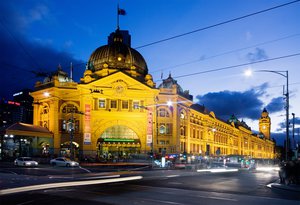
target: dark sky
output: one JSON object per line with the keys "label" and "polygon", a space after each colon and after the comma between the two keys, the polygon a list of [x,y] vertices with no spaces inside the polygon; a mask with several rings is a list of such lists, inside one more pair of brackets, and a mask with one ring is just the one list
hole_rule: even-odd
{"label": "dark sky", "polygon": [[69,72],[71,61],[74,66],[74,74],[78,80],[85,68],[83,61],[79,59],[75,59],[71,53],[60,51],[48,45],[42,44],[27,38],[25,34],[26,30],[26,26],[12,8],[10,4],[6,4],[5,1],[1,1],[0,4],[0,49],[1,83],[0,94],[1,98],[12,99],[12,94],[24,88],[28,88],[33,89],[35,82],[44,78],[39,75],[55,71],[60,63],[65,71]]}

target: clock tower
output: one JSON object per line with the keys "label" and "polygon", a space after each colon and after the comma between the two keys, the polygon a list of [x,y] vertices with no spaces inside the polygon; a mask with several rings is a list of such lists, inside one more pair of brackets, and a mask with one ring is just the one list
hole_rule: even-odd
{"label": "clock tower", "polygon": [[270,134],[271,124],[271,120],[269,116],[269,114],[266,109],[265,107],[261,115],[261,118],[259,120],[259,132],[263,134],[265,138],[270,139]]}

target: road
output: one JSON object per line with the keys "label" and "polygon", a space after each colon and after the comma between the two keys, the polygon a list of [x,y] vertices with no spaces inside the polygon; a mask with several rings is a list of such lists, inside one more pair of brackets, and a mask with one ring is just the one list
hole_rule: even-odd
{"label": "road", "polygon": [[[143,178],[138,180],[80,186],[70,186],[58,188],[48,189],[5,195],[1,196],[1,204],[54,204],[127,204],[176,204],[180,205],[187,204],[239,204],[247,205],[260,204],[295,204],[299,205],[300,201],[300,197],[299,192],[295,192],[278,189],[271,189],[266,186],[270,183],[279,179],[276,171],[265,172],[244,170],[236,172],[220,173],[201,172],[181,170],[155,170],[153,171],[121,172],[110,172],[111,175],[123,177],[134,176],[142,176]],[[87,168],[61,168],[44,167],[40,168],[32,168],[26,169],[27,175],[14,174],[16,183],[23,176],[22,185],[29,184],[47,183],[73,181],[86,179],[90,180],[101,174],[101,176],[107,175],[108,173],[89,173]],[[21,172],[25,169],[10,168],[5,171],[12,170]],[[16,186],[8,182],[13,180],[10,180],[3,184],[7,187]],[[32,171],[32,175],[27,174]],[[44,172],[44,176],[39,175]],[[1,176],[5,175],[3,172]],[[92,177],[88,179],[87,176]]]}

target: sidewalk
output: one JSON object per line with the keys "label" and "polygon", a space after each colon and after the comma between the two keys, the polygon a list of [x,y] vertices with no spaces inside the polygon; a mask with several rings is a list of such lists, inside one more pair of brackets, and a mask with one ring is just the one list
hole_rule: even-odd
{"label": "sidewalk", "polygon": [[300,185],[292,184],[287,185],[279,183],[279,181],[277,182],[275,182],[268,185],[269,188],[280,189],[286,190],[289,191],[300,192]]}

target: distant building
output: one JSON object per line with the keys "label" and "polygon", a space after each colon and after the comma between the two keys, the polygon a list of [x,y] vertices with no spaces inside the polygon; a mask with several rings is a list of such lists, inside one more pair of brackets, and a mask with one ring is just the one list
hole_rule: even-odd
{"label": "distant building", "polygon": [[273,159],[275,143],[270,139],[270,129],[271,123],[267,111],[263,110],[260,122],[260,134],[254,134],[245,122],[238,120],[234,115],[227,121],[219,120],[213,112],[200,105],[193,103],[193,96],[183,89],[170,75],[157,87],[148,71],[146,61],[140,53],[131,47],[131,39],[128,31],[117,30],[108,37],[108,44],[97,48],[90,57],[80,82],[75,82],[60,68],[52,77],[36,83],[35,90],[31,94],[34,99],[34,119],[33,124],[47,127],[53,134],[53,153],[60,155],[70,155],[70,151],[80,158],[87,155],[99,157],[116,156],[125,156],[131,154],[146,154],[152,152],[158,154],[181,154],[203,156],[243,155],[254,158]]}
{"label": "distant building", "polygon": [[31,91],[33,91],[29,89],[25,89],[13,94],[13,101],[16,102],[20,103],[19,118],[19,120],[15,122],[21,122],[31,124],[33,123],[33,98],[30,94]]}
{"label": "distant building", "polygon": [[13,123],[20,122],[32,124],[33,122],[33,109],[32,102],[33,104],[33,99],[30,95],[30,90],[23,90],[13,95],[13,100],[6,100],[4,99],[0,100],[0,127],[6,127],[12,125]]}

